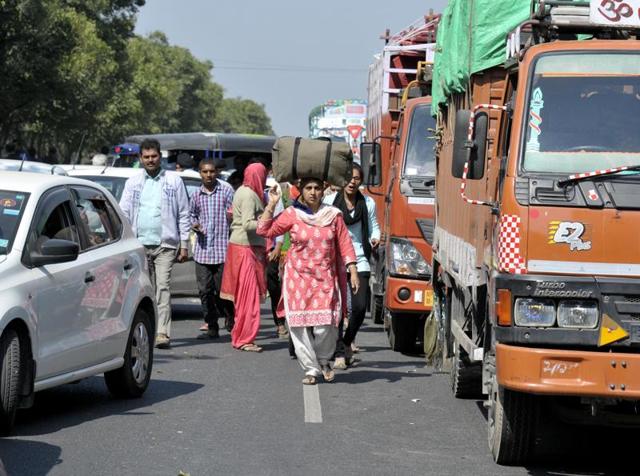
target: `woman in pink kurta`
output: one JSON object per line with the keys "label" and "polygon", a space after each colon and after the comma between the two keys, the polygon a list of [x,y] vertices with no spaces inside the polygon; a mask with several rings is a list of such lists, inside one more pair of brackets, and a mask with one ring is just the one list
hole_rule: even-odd
{"label": "woman in pink kurta", "polygon": [[334,378],[329,362],[335,350],[339,322],[346,311],[346,266],[352,267],[351,285],[356,291],[360,284],[355,269],[356,257],[350,237],[340,211],[336,208],[322,204],[323,183],[315,179],[305,179],[301,185],[302,193],[300,199],[276,218],[272,218],[275,205],[280,198],[279,190],[273,189],[270,193],[270,201],[258,223],[257,234],[267,237],[274,237],[289,232],[291,241],[284,270],[283,285],[283,298],[286,317],[298,359],[305,372],[304,384],[314,384],[321,373],[328,382]]}

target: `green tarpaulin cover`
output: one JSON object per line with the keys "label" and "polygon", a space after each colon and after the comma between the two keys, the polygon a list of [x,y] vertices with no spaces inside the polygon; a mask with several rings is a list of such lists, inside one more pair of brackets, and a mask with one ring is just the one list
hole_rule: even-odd
{"label": "green tarpaulin cover", "polygon": [[[433,103],[439,105],[444,104],[448,96],[456,92],[461,92],[465,90],[470,76],[475,73],[504,63],[506,56],[506,36],[519,25],[530,17],[531,9],[531,0],[449,0],[438,27],[433,84]],[[435,114],[438,108],[433,108]]]}

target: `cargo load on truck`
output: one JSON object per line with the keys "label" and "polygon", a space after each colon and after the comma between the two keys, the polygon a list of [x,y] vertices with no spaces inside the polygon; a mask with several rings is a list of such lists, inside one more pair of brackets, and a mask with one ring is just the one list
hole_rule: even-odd
{"label": "cargo load on truck", "polygon": [[640,221],[640,144],[636,128],[640,106],[640,12],[623,2],[547,0],[450,0],[442,18],[438,33],[433,92],[438,129],[433,270],[434,309],[430,322],[438,340],[426,339],[433,361],[451,369],[451,386],[455,397],[487,396],[489,446],[497,463],[520,464],[537,457],[541,441],[550,438],[540,420],[547,414],[554,420],[593,425],[640,425],[635,409],[640,401],[640,360],[640,247],[629,245],[629,237],[636,236]]}

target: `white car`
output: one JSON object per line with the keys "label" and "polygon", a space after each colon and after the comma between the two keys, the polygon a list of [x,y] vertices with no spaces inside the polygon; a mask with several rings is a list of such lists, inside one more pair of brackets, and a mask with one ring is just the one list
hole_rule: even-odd
{"label": "white car", "polygon": [[35,392],[98,374],[104,373],[107,387],[117,397],[138,397],[146,390],[151,375],[157,314],[144,249],[133,234],[117,203],[105,189],[88,181],[70,177],[19,172],[1,172],[0,180],[0,432],[7,433],[13,425],[16,409],[30,406]]}
{"label": "white car", "polygon": [[[141,173],[143,169],[137,168],[94,166],[80,166],[74,169],[67,166],[66,170],[69,175],[90,180],[103,186],[119,201],[122,195],[126,180],[133,175]],[[195,265],[190,252],[188,261],[181,263],[175,263],[172,270],[170,288],[172,296],[198,296],[198,290],[195,272]],[[199,173],[194,170],[188,170],[179,173],[187,190],[189,198],[201,185],[201,179]]]}

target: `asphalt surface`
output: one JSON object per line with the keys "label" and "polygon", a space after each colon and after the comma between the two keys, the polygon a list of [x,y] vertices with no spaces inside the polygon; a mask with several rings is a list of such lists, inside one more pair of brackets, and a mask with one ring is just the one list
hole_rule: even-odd
{"label": "asphalt surface", "polygon": [[[589,429],[548,435],[544,441],[552,448],[561,447],[568,439],[574,442],[572,450],[559,452],[530,467],[502,467],[494,464],[486,444],[486,414],[480,400],[457,400],[451,397],[448,375],[434,373],[419,356],[404,356],[388,350],[383,329],[368,321],[358,337],[360,363],[345,371],[338,371],[335,382],[310,388],[300,384],[303,374],[296,361],[288,356],[287,343],[275,337],[273,324],[265,310],[258,343],[264,347],[263,354],[235,351],[225,330],[217,341],[195,340],[200,322],[197,306],[182,303],[175,306],[172,349],[156,351],[152,382],[144,397],[134,400],[114,400],[107,393],[102,376],[38,393],[35,408],[19,412],[15,435],[0,440],[0,457],[9,475],[177,475],[182,471],[191,475],[327,475],[397,475],[508,475],[639,474],[638,470],[613,471],[611,461],[625,461],[624,468],[638,467],[634,455],[638,433],[606,433]],[[621,449],[628,442],[633,442],[632,449]]]}

